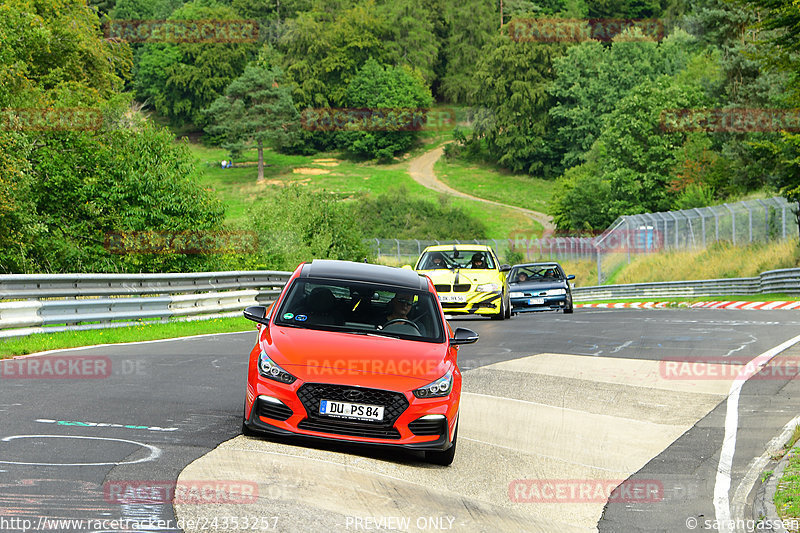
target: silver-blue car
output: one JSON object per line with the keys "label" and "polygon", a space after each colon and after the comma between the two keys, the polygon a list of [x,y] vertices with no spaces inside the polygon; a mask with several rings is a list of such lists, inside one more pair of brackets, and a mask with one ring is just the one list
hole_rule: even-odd
{"label": "silver-blue car", "polygon": [[575,275],[565,275],[561,266],[556,262],[539,262],[514,265],[508,275],[512,313],[543,311],[554,310],[561,310],[565,313],[573,313],[573,306],[571,287],[569,281],[575,279]]}

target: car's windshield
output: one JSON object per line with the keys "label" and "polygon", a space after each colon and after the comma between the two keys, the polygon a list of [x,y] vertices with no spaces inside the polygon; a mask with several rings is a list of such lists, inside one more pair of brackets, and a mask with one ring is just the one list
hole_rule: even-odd
{"label": "car's windshield", "polygon": [[480,269],[496,269],[496,265],[494,261],[491,253],[485,250],[451,250],[442,251],[428,251],[423,253],[418,263],[417,270],[451,269],[455,268]]}
{"label": "car's windshield", "polygon": [[376,284],[334,280],[296,279],[276,314],[275,324],[302,328],[341,331],[359,334],[386,335],[405,339],[432,342],[443,342],[443,324],[435,302],[430,293]]}
{"label": "car's windshield", "polygon": [[510,283],[521,283],[543,281],[555,281],[565,279],[561,270],[557,265],[551,264],[547,265],[529,265],[515,266],[511,271],[508,278]]}

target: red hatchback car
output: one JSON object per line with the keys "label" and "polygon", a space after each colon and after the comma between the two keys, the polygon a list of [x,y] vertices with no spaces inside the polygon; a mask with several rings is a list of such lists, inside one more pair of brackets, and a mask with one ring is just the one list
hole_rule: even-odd
{"label": "red hatchback car", "polygon": [[455,454],[462,375],[457,365],[458,345],[476,342],[478,334],[463,327],[453,331],[446,321],[431,280],[413,271],[371,264],[316,259],[298,266],[275,303],[268,308],[256,306],[245,309],[245,317],[258,323],[259,339],[250,356],[242,433],[247,434],[298,435],[314,438],[399,447],[424,451],[428,461],[449,466]]}

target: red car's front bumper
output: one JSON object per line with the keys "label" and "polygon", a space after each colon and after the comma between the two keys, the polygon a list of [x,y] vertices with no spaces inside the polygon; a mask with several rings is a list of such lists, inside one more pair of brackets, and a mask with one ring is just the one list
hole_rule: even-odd
{"label": "red car's front bumper", "polygon": [[[271,381],[260,377],[248,383],[247,398],[245,409],[245,424],[249,429],[277,435],[291,435],[374,445],[392,446],[420,450],[445,450],[450,448],[456,425],[461,386],[460,374],[454,380],[453,389],[447,397],[418,399],[409,391],[402,392],[332,383],[306,383],[298,379],[290,385]],[[384,421],[380,423],[368,421],[354,421],[334,418],[319,414],[319,401],[323,399],[347,401],[342,395],[347,391],[357,390],[363,394],[363,403],[385,406]]]}

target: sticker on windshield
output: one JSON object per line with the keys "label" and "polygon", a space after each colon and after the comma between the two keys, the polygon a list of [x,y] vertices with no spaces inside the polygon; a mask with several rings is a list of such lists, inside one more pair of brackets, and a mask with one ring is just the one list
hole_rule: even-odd
{"label": "sticker on windshield", "polygon": [[299,315],[295,316],[295,318],[296,321],[305,321],[307,320],[307,316],[305,315]]}
{"label": "sticker on windshield", "polygon": [[289,312],[288,312],[283,315],[283,319],[288,320],[292,320],[290,319],[294,318],[294,314]]}

